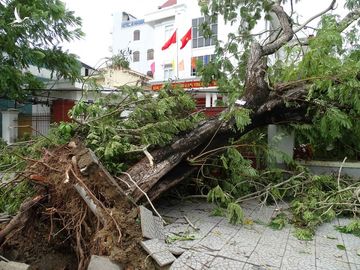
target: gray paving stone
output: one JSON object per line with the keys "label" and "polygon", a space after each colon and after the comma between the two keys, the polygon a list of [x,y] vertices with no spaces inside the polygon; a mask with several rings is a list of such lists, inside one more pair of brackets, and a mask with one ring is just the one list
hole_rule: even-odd
{"label": "gray paving stone", "polygon": [[268,224],[273,216],[274,214],[275,206],[262,206],[264,207],[259,207],[254,210],[251,215],[251,218],[255,221],[259,221]]}
{"label": "gray paving stone", "polygon": [[360,253],[360,241],[359,237],[357,237],[351,234],[346,234],[342,233],[341,235],[345,247],[349,262],[355,264],[359,264],[360,266],[360,257],[358,254],[359,251]]}
{"label": "gray paving stone", "polygon": [[354,264],[350,263],[350,269],[353,270],[360,270],[360,265],[358,264]]}
{"label": "gray paving stone", "polygon": [[232,259],[241,261],[246,262],[254,250],[262,234],[254,230],[250,230],[242,228],[228,241],[220,251],[218,255]]}
{"label": "gray paving stone", "polygon": [[155,230],[156,230],[154,218],[152,212],[143,206],[140,206],[139,209],[140,209],[140,213],[141,225],[142,233],[143,237],[151,239],[155,238]]}
{"label": "gray paving stone", "polygon": [[272,266],[263,265],[259,265],[247,263],[243,266],[245,267],[241,270],[279,270],[279,268]]}
{"label": "gray paving stone", "polygon": [[247,262],[249,263],[256,264],[273,267],[280,267],[283,256],[285,249],[285,242],[283,245],[279,246],[268,245],[262,244],[258,244],[254,251],[252,253],[248,261]]}
{"label": "gray paving stone", "polygon": [[92,255],[90,259],[90,262],[88,267],[87,270],[120,270],[124,269],[122,266],[112,261],[111,261],[109,257],[102,256]]}
{"label": "gray paving stone", "polygon": [[196,250],[201,252],[205,252],[212,255],[216,255],[228,241],[232,237],[233,237],[238,230],[238,228],[233,228],[225,226],[217,226],[211,230],[208,235],[207,235],[200,241],[195,245],[194,244],[193,249],[197,249]]}
{"label": "gray paving stone", "polygon": [[209,269],[216,270],[238,270],[243,268],[245,264],[244,262],[237,261],[226,258],[218,257],[216,257],[212,262]]}
{"label": "gray paving stone", "polygon": [[163,221],[160,218],[156,216],[154,216],[154,227],[155,225],[154,234],[154,238],[162,240],[165,240],[166,237],[165,236]]}
{"label": "gray paving stone", "polygon": [[281,265],[281,269],[286,270],[316,270],[315,249],[315,241],[293,241],[289,240],[287,243],[286,248]]}
{"label": "gray paving stone", "polygon": [[157,239],[150,239],[152,240],[143,241],[142,240],[141,245],[152,258],[157,262],[160,267],[162,267],[171,263],[176,260],[175,256],[171,253],[168,250],[167,246],[161,240]]}
{"label": "gray paving stone", "polygon": [[281,230],[274,230],[268,227],[265,230],[262,234],[261,238],[259,242],[259,245],[263,245],[261,244],[268,245],[281,246],[286,245],[286,243],[288,240],[289,235],[290,231],[290,227],[286,227]]}
{"label": "gray paving stone", "polygon": [[180,270],[187,269],[196,270],[209,269],[212,262],[212,261],[216,258],[212,256],[204,253],[202,253],[191,251],[187,251],[179,257],[170,267],[171,270]]}
{"label": "gray paving stone", "polygon": [[350,270],[350,266],[349,263],[341,262],[326,262],[318,261],[317,259],[317,270]]}
{"label": "gray paving stone", "polygon": [[[234,269],[253,270],[257,269],[310,270],[325,270],[339,269],[360,270],[360,257],[356,254],[360,244],[359,239],[352,235],[341,233],[335,230],[334,225],[345,225],[349,223],[350,219],[336,219],[319,227],[313,241],[299,241],[293,234],[295,229],[289,226],[279,231],[273,230],[266,226],[270,221],[271,217],[277,213],[276,206],[258,207],[258,203],[251,201],[241,205],[248,216],[255,223],[242,226],[236,226],[229,224],[225,218],[208,216],[211,210],[208,204],[194,204],[176,205],[176,208],[169,211],[171,215],[178,217],[175,223],[165,226],[166,235],[187,231],[196,235],[196,239],[192,241],[178,241],[173,243],[174,247],[181,247],[188,250],[179,257],[172,265],[170,269]],[[201,230],[195,232],[183,219],[184,214]],[[337,248],[338,244],[345,246],[346,252]],[[289,206],[284,204],[277,206],[282,209]]]}
{"label": "gray paving stone", "polygon": [[183,249],[175,245],[171,244],[166,246],[168,246],[168,249],[173,255],[178,256],[179,256],[185,252],[186,250]]}

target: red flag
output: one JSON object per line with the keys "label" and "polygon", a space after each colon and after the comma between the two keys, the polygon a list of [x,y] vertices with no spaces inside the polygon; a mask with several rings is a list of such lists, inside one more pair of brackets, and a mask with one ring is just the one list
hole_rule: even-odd
{"label": "red flag", "polygon": [[169,48],[170,45],[174,43],[176,43],[176,29],[175,31],[168,41],[165,43],[161,49],[164,50],[168,48]]}
{"label": "red flag", "polygon": [[187,44],[190,39],[191,41],[191,35],[192,37],[191,31],[191,27],[187,32],[182,38],[181,40],[182,44],[180,48],[181,49],[183,49]]}

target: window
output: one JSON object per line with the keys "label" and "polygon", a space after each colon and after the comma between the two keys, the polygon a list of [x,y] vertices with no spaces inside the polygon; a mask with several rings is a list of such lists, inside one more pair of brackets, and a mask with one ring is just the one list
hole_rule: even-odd
{"label": "window", "polygon": [[[213,22],[210,22],[210,19],[205,19],[204,17],[200,17],[192,20],[192,43],[193,48],[197,48],[209,46],[214,45],[216,41],[218,32],[218,27],[217,20]],[[210,37],[205,38],[203,34],[203,32],[201,26],[205,21],[209,23],[209,26],[212,32],[212,36],[209,38]]]}
{"label": "window", "polygon": [[147,52],[147,60],[153,60],[154,58],[154,50],[152,49],[148,49]]}
{"label": "window", "polygon": [[168,80],[172,78],[173,76],[173,68],[172,64],[165,64],[164,67],[164,80]]}
{"label": "window", "polygon": [[209,63],[210,62],[214,61],[215,57],[215,55],[213,54],[211,55],[205,55],[196,57],[192,57],[191,62],[191,76],[196,76],[197,71],[196,69],[198,65],[205,65]]}
{"label": "window", "polygon": [[139,62],[140,60],[140,52],[139,51],[135,51],[134,53],[133,51],[133,62]]}
{"label": "window", "polygon": [[133,33],[133,40],[135,40],[133,41],[140,40],[140,30],[135,30]]}
{"label": "window", "polygon": [[166,40],[166,41],[171,37],[174,32],[174,28],[172,24],[170,25],[166,25],[165,28],[165,36],[164,40]]}

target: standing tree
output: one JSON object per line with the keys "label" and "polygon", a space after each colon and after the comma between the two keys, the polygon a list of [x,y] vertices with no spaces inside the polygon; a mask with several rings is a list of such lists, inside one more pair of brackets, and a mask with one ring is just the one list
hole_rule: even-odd
{"label": "standing tree", "polygon": [[64,4],[59,0],[36,0],[32,1],[12,0],[0,0],[0,97],[14,99],[22,99],[37,89],[41,88],[41,82],[27,70],[31,66],[47,69],[51,71],[54,78],[63,78],[73,80],[79,79],[80,71],[80,66],[76,56],[62,50],[61,44],[66,41],[70,41],[80,38],[83,34],[80,29],[81,23],[81,19],[75,16],[74,12],[67,10]]}

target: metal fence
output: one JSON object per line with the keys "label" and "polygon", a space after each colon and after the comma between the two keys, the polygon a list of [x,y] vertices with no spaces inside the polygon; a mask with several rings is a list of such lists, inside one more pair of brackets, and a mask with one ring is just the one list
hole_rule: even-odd
{"label": "metal fence", "polygon": [[20,114],[18,118],[18,137],[21,138],[27,135],[30,135],[37,136],[41,134],[43,135],[47,135],[49,131],[50,128],[51,116],[50,114],[42,114],[28,115]]}

